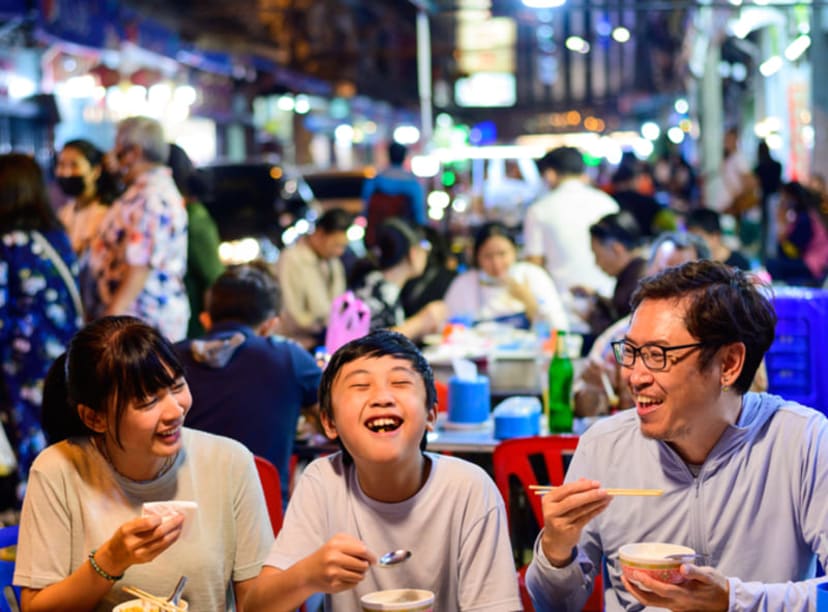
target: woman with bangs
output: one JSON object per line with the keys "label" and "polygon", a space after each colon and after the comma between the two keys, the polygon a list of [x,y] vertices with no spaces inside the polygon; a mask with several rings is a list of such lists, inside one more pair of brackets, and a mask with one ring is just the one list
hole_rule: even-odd
{"label": "woman with bangs", "polygon": [[[75,336],[66,352],[54,362],[46,378],[43,409],[44,429],[52,445],[41,453],[33,465],[22,512],[14,584],[21,587],[22,610],[108,610],[131,597],[119,587],[127,584],[166,598],[182,574],[189,578],[183,596],[191,610],[228,610],[236,608],[259,571],[273,538],[252,454],[236,441],[181,427],[192,402],[182,367],[170,343],[151,327],[131,316],[105,317],[88,325]],[[168,503],[162,515],[145,515],[143,505],[148,502],[195,502],[197,508],[184,513]]]}

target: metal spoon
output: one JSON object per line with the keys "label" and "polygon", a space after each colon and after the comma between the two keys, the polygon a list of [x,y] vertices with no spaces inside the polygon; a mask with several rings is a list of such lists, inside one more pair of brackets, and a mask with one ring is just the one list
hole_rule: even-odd
{"label": "metal spoon", "polygon": [[404,561],[411,557],[412,551],[401,549],[389,552],[380,557],[378,564],[383,567],[388,567]]}
{"label": "metal spoon", "polygon": [[180,601],[181,596],[186,584],[188,579],[186,576],[182,575],[177,584],[173,592],[169,597],[167,601],[171,603],[176,606],[178,606]]}

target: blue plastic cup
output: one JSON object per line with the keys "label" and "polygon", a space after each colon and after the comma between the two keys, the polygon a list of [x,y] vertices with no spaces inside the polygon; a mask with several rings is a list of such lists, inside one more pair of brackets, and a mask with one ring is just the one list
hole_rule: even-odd
{"label": "blue plastic cup", "polygon": [[489,380],[487,376],[478,374],[475,380],[462,380],[453,375],[449,380],[448,387],[448,420],[453,423],[483,423],[489,418],[491,403]]}
{"label": "blue plastic cup", "polygon": [[823,582],[816,585],[816,608],[817,612],[828,612],[828,582]]}

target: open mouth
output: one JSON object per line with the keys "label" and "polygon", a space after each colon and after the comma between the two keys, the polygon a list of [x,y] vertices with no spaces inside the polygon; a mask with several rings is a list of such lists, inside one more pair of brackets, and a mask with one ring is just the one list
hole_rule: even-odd
{"label": "open mouth", "polygon": [[383,433],[397,430],[402,424],[402,419],[395,417],[390,417],[385,416],[381,417],[370,418],[365,424],[372,431],[376,433]]}
{"label": "open mouth", "polygon": [[643,396],[636,396],[635,401],[637,408],[638,414],[647,414],[652,412],[659,408],[663,403],[663,401]]}
{"label": "open mouth", "polygon": [[158,436],[165,438],[173,437],[179,433],[181,429],[181,424],[174,427],[166,430],[157,432]]}

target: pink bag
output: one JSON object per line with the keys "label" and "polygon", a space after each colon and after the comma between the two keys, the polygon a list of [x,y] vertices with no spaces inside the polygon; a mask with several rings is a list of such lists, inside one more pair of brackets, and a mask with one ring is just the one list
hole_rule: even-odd
{"label": "pink bag", "polygon": [[370,310],[364,302],[355,296],[353,292],[349,291],[335,298],[332,304],[328,326],[326,332],[325,345],[328,355],[332,354],[339,348],[351,340],[359,338],[367,334],[370,328],[371,316]]}
{"label": "pink bag", "polygon": [[824,278],[825,273],[828,271],[828,230],[822,220],[819,213],[811,209],[808,213],[811,222],[812,230],[812,237],[803,255],[802,259],[814,277],[819,280]]}

